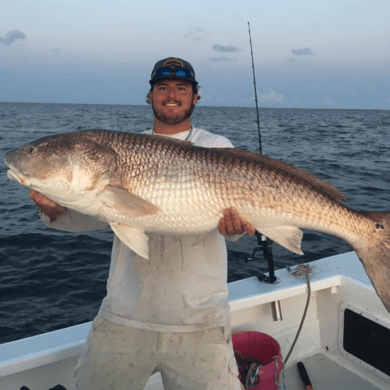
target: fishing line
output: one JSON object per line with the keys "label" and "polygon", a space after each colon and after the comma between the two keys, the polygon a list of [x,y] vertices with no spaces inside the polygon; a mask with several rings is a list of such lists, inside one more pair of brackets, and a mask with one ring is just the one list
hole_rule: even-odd
{"label": "fishing line", "polygon": [[[272,241],[262,234],[256,231],[256,235],[258,244],[258,247],[254,249],[252,259],[254,259],[255,253],[257,250],[262,249],[264,258],[268,264],[268,269],[269,273],[268,277],[263,276],[258,276],[259,280],[265,281],[267,283],[274,283],[278,280],[275,276],[273,256],[272,249]],[[259,149],[261,155],[262,153],[262,147],[260,126],[259,111],[257,93],[254,62],[252,43],[250,26],[250,22],[248,22],[248,28],[251,56],[253,77],[254,89],[256,108],[256,120],[258,131],[259,145]],[[279,301],[272,304],[272,310],[274,314],[274,320],[282,320]]]}
{"label": "fishing line", "polygon": [[283,364],[286,365],[288,360],[291,355],[297,341],[301,332],[307,313],[310,301],[311,294],[311,290],[310,277],[313,272],[313,268],[308,264],[300,264],[293,270],[288,266],[286,267],[291,275],[299,277],[305,276],[307,285],[308,293],[306,302],[303,315],[296,335],[294,340],[286,357],[284,360]]}

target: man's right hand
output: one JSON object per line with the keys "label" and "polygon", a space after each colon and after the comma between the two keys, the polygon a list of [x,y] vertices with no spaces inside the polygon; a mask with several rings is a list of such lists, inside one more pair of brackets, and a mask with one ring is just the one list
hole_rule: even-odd
{"label": "man's right hand", "polygon": [[54,222],[58,217],[66,211],[66,208],[52,201],[45,196],[38,192],[31,189],[29,195],[34,202],[42,212],[50,218],[50,222]]}

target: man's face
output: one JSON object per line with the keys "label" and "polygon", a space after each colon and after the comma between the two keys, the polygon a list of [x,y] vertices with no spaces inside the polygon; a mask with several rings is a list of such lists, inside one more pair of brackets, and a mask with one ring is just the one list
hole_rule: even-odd
{"label": "man's face", "polygon": [[184,80],[172,80],[168,79],[157,82],[154,86],[152,92],[149,93],[149,98],[156,118],[163,123],[175,125],[182,122],[189,118],[193,111],[198,95],[193,93],[192,87],[192,83]]}

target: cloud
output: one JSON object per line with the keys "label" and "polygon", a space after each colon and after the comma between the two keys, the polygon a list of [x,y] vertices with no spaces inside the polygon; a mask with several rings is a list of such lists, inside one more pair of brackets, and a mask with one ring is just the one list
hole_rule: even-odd
{"label": "cloud", "polygon": [[5,46],[10,45],[15,41],[18,39],[23,40],[24,40],[28,37],[25,36],[25,34],[18,30],[15,30],[8,32],[4,39],[1,35],[0,38],[0,45]]}
{"label": "cloud", "polygon": [[232,53],[237,52],[242,50],[236,47],[231,45],[222,45],[216,44],[214,45],[213,46],[213,51],[227,52]]}
{"label": "cloud", "polygon": [[314,54],[311,50],[310,48],[306,48],[302,49],[296,49],[298,50],[292,49],[292,53],[295,55],[312,55]]}
{"label": "cloud", "polygon": [[297,59],[295,58],[288,58],[287,57],[286,62],[291,63],[292,63],[292,64],[297,62]]}
{"label": "cloud", "polygon": [[196,41],[200,41],[204,39],[210,32],[211,31],[200,27],[195,27],[191,29],[183,36],[186,38],[192,39],[192,40]]}
{"label": "cloud", "polygon": [[62,50],[61,47],[59,47],[52,49],[51,52],[53,55],[58,55],[60,54]]}
{"label": "cloud", "polygon": [[283,95],[278,94],[271,88],[270,87],[270,92],[266,94],[261,95],[259,100],[263,103],[269,103],[274,102],[279,103],[283,103],[284,101]]}
{"label": "cloud", "polygon": [[210,57],[209,60],[214,62],[231,61],[235,61],[238,59],[234,58],[230,58],[225,56],[220,56],[222,57]]}

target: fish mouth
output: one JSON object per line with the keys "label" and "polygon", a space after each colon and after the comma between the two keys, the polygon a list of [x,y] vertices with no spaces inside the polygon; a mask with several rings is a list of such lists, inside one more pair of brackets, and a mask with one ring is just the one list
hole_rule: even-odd
{"label": "fish mouth", "polygon": [[28,186],[27,187],[31,186],[31,180],[23,174],[16,168],[10,164],[7,163],[7,161],[5,161],[6,165],[10,168],[7,172],[7,174],[8,178],[24,186]]}

